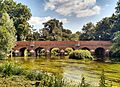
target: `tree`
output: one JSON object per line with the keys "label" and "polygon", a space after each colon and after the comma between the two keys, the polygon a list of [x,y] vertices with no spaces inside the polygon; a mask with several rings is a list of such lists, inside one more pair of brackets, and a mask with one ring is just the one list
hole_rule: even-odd
{"label": "tree", "polygon": [[114,16],[114,21],[113,26],[111,31],[114,33],[120,31],[120,0],[118,0],[117,5],[115,9],[116,9],[116,14]]}
{"label": "tree", "polygon": [[77,33],[72,34],[72,31],[68,29],[64,29],[63,27],[63,23],[56,19],[52,19],[50,20],[45,23],[43,23],[44,27],[42,30],[41,28],[42,34],[39,35],[41,36],[40,39],[47,41],[45,40],[52,41],[68,41],[72,40],[75,41],[79,40],[80,34],[80,32],[75,32]]}
{"label": "tree", "polygon": [[62,37],[62,33],[63,25],[62,27],[63,23],[56,19],[52,19],[50,20],[45,23],[43,23],[44,27],[42,30],[43,30],[43,36],[47,39],[45,40],[56,41],[62,41],[61,35]]}
{"label": "tree", "polygon": [[95,40],[104,40],[108,41],[111,40],[111,36],[114,34],[111,32],[112,26],[112,20],[111,22],[112,18],[110,17],[106,17],[101,20],[102,21],[97,22],[95,29],[96,31],[94,35],[95,36]]}
{"label": "tree", "polygon": [[17,3],[12,0],[1,0],[2,3],[0,3],[0,8],[1,6],[3,10],[8,13],[11,19],[13,19],[14,25],[17,32],[16,31],[17,39],[18,41],[25,40],[27,36],[29,33],[31,27],[30,26],[28,22],[26,22],[30,19],[31,15],[30,10],[27,6],[23,5],[20,3],[17,4]]}
{"label": "tree", "polygon": [[63,29],[62,32],[62,40],[65,41],[69,41],[71,39],[72,31],[68,29]]}
{"label": "tree", "polygon": [[0,58],[2,58],[7,57],[7,56],[10,52],[14,46],[15,44],[16,39],[15,36],[16,31],[14,25],[13,26],[13,21],[12,21],[7,13],[0,13],[1,14],[2,14],[1,18],[0,19]]}
{"label": "tree", "polygon": [[112,28],[111,32],[113,33],[114,38],[112,39],[113,43],[111,49],[112,53],[111,51],[111,56],[116,57],[120,57],[120,43],[119,45],[120,41],[120,0],[118,0],[116,10],[116,14],[112,16],[114,19]]}
{"label": "tree", "polygon": [[89,23],[87,23],[87,24],[83,26],[82,30],[83,32],[80,36],[80,40],[94,40],[95,36],[94,38],[95,28],[95,27],[93,23],[91,22]]}
{"label": "tree", "polygon": [[112,46],[111,51],[112,49],[113,55],[112,56],[116,57],[120,57],[120,31],[119,31],[115,33],[115,38],[113,40]]}
{"label": "tree", "polygon": [[69,36],[71,41],[78,41],[80,36],[79,34],[75,33]]}

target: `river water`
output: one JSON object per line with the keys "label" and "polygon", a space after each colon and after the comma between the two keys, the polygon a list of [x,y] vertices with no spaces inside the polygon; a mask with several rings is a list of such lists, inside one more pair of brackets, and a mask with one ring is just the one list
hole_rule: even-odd
{"label": "river water", "polygon": [[81,81],[84,76],[85,78],[85,80],[86,82],[92,84],[90,85],[98,86],[99,82],[99,80],[100,76],[93,73],[94,72],[86,71],[85,69],[87,66],[83,64],[80,64],[76,66],[72,66],[70,65],[69,67],[69,65],[63,68],[64,70],[64,78],[67,78],[69,80],[74,81],[72,82],[79,83]]}

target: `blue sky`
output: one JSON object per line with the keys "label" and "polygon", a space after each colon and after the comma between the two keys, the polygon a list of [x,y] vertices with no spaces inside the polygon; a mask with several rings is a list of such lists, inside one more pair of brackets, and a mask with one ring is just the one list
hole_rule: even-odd
{"label": "blue sky", "polygon": [[111,16],[115,11],[115,7],[117,2],[117,0],[14,0],[14,1],[22,3],[26,5],[31,9],[32,15],[31,19],[29,21],[30,24],[34,26],[34,28],[41,29],[43,27],[42,23],[47,21],[52,18],[54,18],[58,19],[64,23],[64,28],[69,29],[74,32],[79,31],[81,31],[82,26],[89,22],[91,22],[95,23],[102,19],[102,18]]}

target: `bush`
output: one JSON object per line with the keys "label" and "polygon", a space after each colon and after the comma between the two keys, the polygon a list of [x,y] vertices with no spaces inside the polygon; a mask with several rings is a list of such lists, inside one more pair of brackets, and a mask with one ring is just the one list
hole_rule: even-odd
{"label": "bush", "polygon": [[45,76],[46,74],[42,72],[32,71],[28,71],[26,75],[26,78],[32,81],[36,80],[40,80],[39,81],[43,79],[44,78],[44,74]]}
{"label": "bush", "polygon": [[71,52],[69,56],[69,58],[76,59],[88,59],[92,60],[93,58],[93,57],[89,51],[87,50],[76,50],[72,52]]}
{"label": "bush", "polygon": [[66,48],[65,51],[66,54],[69,55],[70,55],[71,52],[73,52],[73,49],[71,48]]}
{"label": "bush", "polygon": [[54,56],[58,56],[60,53],[60,49],[58,48],[54,48],[51,50],[51,54]]}
{"label": "bush", "polygon": [[15,75],[19,75],[23,73],[24,70],[20,67],[15,65],[16,64],[11,63],[8,63],[0,65],[0,73],[2,73],[3,77]]}
{"label": "bush", "polygon": [[34,72],[31,71],[27,73],[26,78],[27,78],[32,81],[35,80],[36,80],[37,74]]}

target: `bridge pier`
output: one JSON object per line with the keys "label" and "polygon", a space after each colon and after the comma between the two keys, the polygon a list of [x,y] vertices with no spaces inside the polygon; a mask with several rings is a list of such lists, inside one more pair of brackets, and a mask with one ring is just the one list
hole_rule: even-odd
{"label": "bridge pier", "polygon": [[45,53],[46,58],[50,58],[51,57],[50,50],[48,48]]}
{"label": "bridge pier", "polygon": [[91,54],[94,55],[95,55],[95,50],[90,50]]}
{"label": "bridge pier", "polygon": [[20,54],[19,50],[15,50],[14,53],[15,53],[15,57],[19,57],[20,55]]}
{"label": "bridge pier", "polygon": [[32,50],[30,50],[30,55],[31,57],[35,57],[35,52],[32,48]]}
{"label": "bridge pier", "polygon": [[60,58],[63,59],[65,55],[65,51],[63,50],[64,49],[60,50]]}
{"label": "bridge pier", "polygon": [[105,55],[105,62],[110,62],[110,58],[109,60],[110,55],[110,51],[108,50],[106,50]]}

